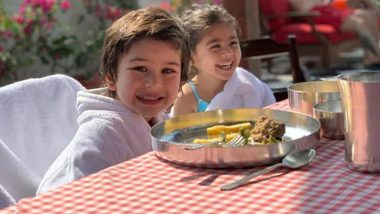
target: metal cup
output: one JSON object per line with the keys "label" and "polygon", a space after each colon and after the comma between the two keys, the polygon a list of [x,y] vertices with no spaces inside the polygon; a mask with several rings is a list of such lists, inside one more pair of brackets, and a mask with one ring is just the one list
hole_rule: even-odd
{"label": "metal cup", "polygon": [[340,99],[340,94],[339,87],[337,81],[310,81],[308,82],[295,83],[288,86],[289,104],[290,108],[294,111],[301,112],[313,116],[313,109],[314,105],[323,102],[330,100],[335,100]]}
{"label": "metal cup", "polygon": [[344,115],[342,109],[341,100],[332,100],[324,102],[315,105],[314,108],[314,117],[318,119],[321,123],[321,127],[320,132],[321,132],[321,136],[332,139],[344,140]]}
{"label": "metal cup", "polygon": [[380,172],[380,133],[379,129],[380,125],[380,101],[379,97],[380,93],[380,72],[364,71],[366,72],[354,72],[341,74],[337,77],[341,96],[345,122],[345,140],[346,144],[345,151],[345,160],[349,168],[356,171],[365,172]]}

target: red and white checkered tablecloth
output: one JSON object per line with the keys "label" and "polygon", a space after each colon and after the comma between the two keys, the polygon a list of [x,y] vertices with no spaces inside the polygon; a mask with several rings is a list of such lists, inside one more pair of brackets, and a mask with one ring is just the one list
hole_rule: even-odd
{"label": "red and white checkered tablecloth", "polygon": [[[293,170],[282,168],[257,178],[247,185],[231,191],[221,191],[220,186],[253,171],[257,171],[263,167],[244,169],[205,169],[174,165],[160,160],[151,152],[76,181],[42,195],[32,198],[23,199],[14,206],[0,211],[0,213],[67,213],[380,213],[380,176],[375,174],[365,174],[352,171],[347,168],[344,161],[344,142],[322,139],[317,151],[316,159],[310,164],[298,170]],[[270,107],[278,109],[287,109],[287,102],[282,102]]]}

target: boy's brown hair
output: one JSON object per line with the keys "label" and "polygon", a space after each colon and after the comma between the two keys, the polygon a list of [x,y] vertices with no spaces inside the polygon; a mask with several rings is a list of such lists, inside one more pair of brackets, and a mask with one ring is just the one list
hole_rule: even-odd
{"label": "boy's brown hair", "polygon": [[188,64],[190,59],[189,40],[189,35],[183,26],[179,19],[178,19],[166,11],[160,8],[150,7],[132,11],[128,13],[116,21],[107,29],[102,51],[100,73],[104,79],[105,79],[108,74],[115,83],[117,79],[117,67],[121,58],[129,49],[133,44],[142,39],[154,39],[171,43],[181,51],[181,83],[185,82],[187,79]]}

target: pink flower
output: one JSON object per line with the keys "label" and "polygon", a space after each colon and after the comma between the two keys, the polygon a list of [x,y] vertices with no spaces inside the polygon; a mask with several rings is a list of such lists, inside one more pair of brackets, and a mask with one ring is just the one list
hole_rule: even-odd
{"label": "pink flower", "polygon": [[53,6],[56,2],[56,0],[25,0],[24,3],[26,5],[31,5],[33,7],[40,7],[43,11],[45,13],[49,12],[52,8]]}
{"label": "pink flower", "polygon": [[[25,19],[23,25],[23,32],[25,35],[29,35],[31,34],[33,30],[35,25],[34,24],[32,19]],[[18,34],[17,36],[19,36]]]}
{"label": "pink flower", "polygon": [[172,11],[172,7],[170,3],[167,1],[162,2],[160,4],[160,8],[161,8],[167,11]]}
{"label": "pink flower", "polygon": [[122,12],[119,8],[113,7],[107,7],[106,10],[106,19],[113,20],[117,19],[117,18],[121,17],[122,13]]}
{"label": "pink flower", "polygon": [[55,3],[55,0],[44,0],[46,1],[41,0],[41,3],[44,3],[41,5],[43,10],[45,13],[50,11]]}
{"label": "pink flower", "polygon": [[13,36],[13,32],[10,30],[6,30],[4,31],[0,31],[0,37],[8,38],[12,38]]}
{"label": "pink flower", "polygon": [[24,15],[26,11],[25,6],[26,5],[21,5],[19,9],[19,13],[20,15]]}
{"label": "pink flower", "polygon": [[71,7],[71,3],[67,0],[63,0],[60,5],[61,9],[66,10],[70,8]]}
{"label": "pink flower", "polygon": [[15,21],[19,24],[23,24],[25,21],[24,17],[22,15],[19,15],[15,16],[14,20],[15,18]]}

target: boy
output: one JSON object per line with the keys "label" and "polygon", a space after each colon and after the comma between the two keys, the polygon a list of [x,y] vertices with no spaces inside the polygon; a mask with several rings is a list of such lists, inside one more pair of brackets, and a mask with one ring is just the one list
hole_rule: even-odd
{"label": "boy", "polygon": [[188,48],[188,35],[179,21],[167,12],[158,8],[146,8],[130,12],[119,19],[107,30],[102,52],[102,61],[100,71],[108,87],[80,92],[77,97],[77,107],[80,115],[78,119],[79,127],[76,134],[68,146],[48,170],[38,188],[37,194],[62,185],[145,153],[151,150],[150,130],[152,125],[163,119],[164,115],[163,111],[172,105],[180,89],[180,85],[186,80],[186,76],[190,54]]}

